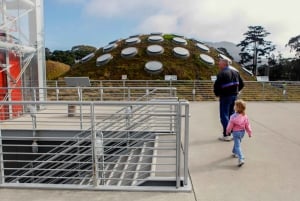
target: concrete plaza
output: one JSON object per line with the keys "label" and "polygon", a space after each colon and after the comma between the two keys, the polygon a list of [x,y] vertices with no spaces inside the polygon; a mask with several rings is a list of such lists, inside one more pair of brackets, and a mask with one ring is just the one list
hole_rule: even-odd
{"label": "concrete plaza", "polygon": [[217,140],[221,133],[221,127],[218,115],[218,102],[190,102],[190,134],[189,169],[192,185],[192,192],[136,192],[104,191],[62,190],[20,189],[16,189],[0,188],[0,200],[3,201],[63,201],[67,200],[78,201],[84,200],[89,201],[107,200],[112,201],[116,200],[129,201],[164,201],[168,200],[177,201],[269,201],[300,201],[300,195],[300,109],[300,103],[290,102],[248,102],[247,111],[253,131],[253,137],[249,138],[245,135],[242,145],[243,150],[246,158],[245,163],[241,168],[237,167],[237,159],[231,157],[231,151],[233,142],[224,142]]}

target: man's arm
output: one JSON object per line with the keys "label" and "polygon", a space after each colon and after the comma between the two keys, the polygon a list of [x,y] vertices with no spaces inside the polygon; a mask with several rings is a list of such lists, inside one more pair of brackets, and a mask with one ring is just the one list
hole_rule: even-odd
{"label": "man's arm", "polygon": [[218,96],[216,97],[220,96],[220,85],[219,81],[220,83],[218,76],[214,83],[214,92],[215,96]]}
{"label": "man's arm", "polygon": [[242,78],[241,79],[240,75],[238,75],[239,79],[239,91],[241,91],[242,90],[244,86],[244,82]]}

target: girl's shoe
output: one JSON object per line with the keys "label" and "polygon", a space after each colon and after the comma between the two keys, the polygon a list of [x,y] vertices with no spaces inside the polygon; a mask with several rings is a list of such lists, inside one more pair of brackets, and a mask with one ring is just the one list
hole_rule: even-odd
{"label": "girl's shoe", "polygon": [[240,167],[246,162],[244,160],[239,160],[238,167]]}

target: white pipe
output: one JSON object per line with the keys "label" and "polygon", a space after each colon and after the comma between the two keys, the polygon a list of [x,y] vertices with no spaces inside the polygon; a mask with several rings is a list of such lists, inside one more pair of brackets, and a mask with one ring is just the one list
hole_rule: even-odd
{"label": "white pipe", "polygon": [[29,9],[34,7],[34,3],[32,1],[28,0],[16,0],[14,1],[6,2],[7,8],[8,9]]}
{"label": "white pipe", "polygon": [[24,53],[31,53],[36,51],[35,48],[27,46],[20,45],[6,42],[0,41],[0,48],[4,47],[5,48],[13,48],[11,49],[17,48],[15,49],[19,50]]}

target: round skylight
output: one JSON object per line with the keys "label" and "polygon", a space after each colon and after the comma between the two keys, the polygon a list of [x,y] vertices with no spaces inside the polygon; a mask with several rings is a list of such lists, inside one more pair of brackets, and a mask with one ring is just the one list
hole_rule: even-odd
{"label": "round skylight", "polygon": [[103,48],[103,52],[106,53],[104,52],[109,52],[114,49],[118,46],[117,43],[112,43],[114,44],[110,44],[104,47]]}
{"label": "round skylight", "polygon": [[251,71],[244,67],[242,67],[243,70],[250,75],[253,76],[253,73]]}
{"label": "round skylight", "polygon": [[112,41],[107,44],[113,44],[121,41],[121,39],[117,39],[117,40]]}
{"label": "round skylight", "polygon": [[158,45],[151,45],[147,47],[147,52],[149,55],[153,55],[162,54],[164,52],[164,48],[162,46]]}
{"label": "round skylight", "polygon": [[128,58],[133,57],[138,53],[138,49],[134,47],[130,47],[123,49],[121,52],[121,56],[125,58]]}
{"label": "round skylight", "polygon": [[91,53],[87,55],[80,60],[81,62],[85,62],[89,60],[96,55],[94,54],[96,53]]}
{"label": "round skylight", "polygon": [[184,39],[179,37],[175,37],[171,40],[176,44],[183,45],[187,45],[187,41]]}
{"label": "round skylight", "polygon": [[200,59],[209,64],[214,65],[215,63],[214,59],[211,57],[205,54],[200,54]]}
{"label": "round skylight", "polygon": [[113,57],[110,53],[109,53],[102,55],[97,58],[96,62],[96,66],[101,66],[108,63]]}
{"label": "round skylight", "polygon": [[146,63],[145,66],[145,70],[151,73],[157,73],[161,72],[163,68],[163,64],[161,62],[157,61],[150,61]]}
{"label": "round skylight", "polygon": [[125,40],[125,43],[129,45],[137,44],[141,42],[141,39],[137,37],[131,37],[133,38],[129,38]]}
{"label": "round skylight", "polygon": [[173,47],[173,52],[176,57],[183,58],[188,58],[190,55],[189,51],[187,49],[180,47],[175,47],[174,49]]}
{"label": "round skylight", "polygon": [[236,68],[230,65],[229,64],[229,68],[235,71],[239,72]]}
{"label": "round skylight", "polygon": [[164,34],[161,32],[153,32],[149,34],[152,35],[158,35],[162,36]]}
{"label": "round skylight", "polygon": [[232,60],[228,57],[222,54],[219,54],[219,56],[220,58],[228,60],[229,63],[232,64]]}
{"label": "round skylight", "polygon": [[197,47],[201,50],[207,52],[209,52],[209,47],[206,46],[202,44],[198,43],[197,42],[196,47]]}
{"label": "round skylight", "polygon": [[148,41],[151,42],[157,43],[160,42],[164,41],[163,37],[159,35],[152,35],[148,37]]}
{"label": "round skylight", "polygon": [[200,40],[193,38],[191,40],[196,43],[204,44],[204,42]]}
{"label": "round skylight", "polygon": [[172,34],[175,38],[176,37],[184,38],[184,35],[180,34],[176,34],[174,33]]}
{"label": "round skylight", "polygon": [[143,34],[137,34],[129,36],[129,38],[136,38],[141,36]]}

